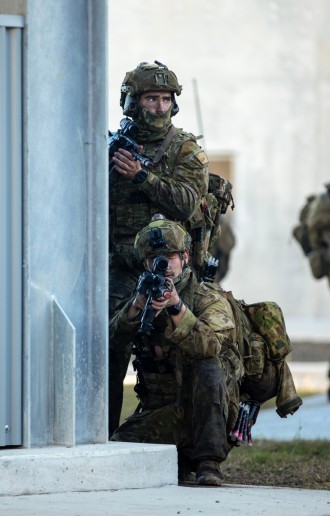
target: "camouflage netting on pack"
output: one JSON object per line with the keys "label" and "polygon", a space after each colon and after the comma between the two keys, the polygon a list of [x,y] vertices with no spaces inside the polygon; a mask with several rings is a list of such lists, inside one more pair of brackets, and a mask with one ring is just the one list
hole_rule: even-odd
{"label": "camouflage netting on pack", "polygon": [[284,359],[292,349],[291,343],[286,331],[283,314],[281,308],[274,302],[261,302],[259,303],[245,305],[245,310],[252,324],[254,329],[264,340],[266,344],[267,359],[278,362]]}
{"label": "camouflage netting on pack", "polygon": [[297,395],[291,372],[284,359],[292,349],[291,343],[286,331],[285,322],[281,308],[275,302],[263,302],[251,304],[247,304],[243,301],[239,301],[234,298],[231,292],[226,292],[226,296],[232,307],[234,313],[237,330],[238,344],[244,363],[245,372],[240,391],[242,400],[254,400],[261,404],[276,396],[277,413],[282,417],[292,414],[297,410],[302,403],[301,398]]}

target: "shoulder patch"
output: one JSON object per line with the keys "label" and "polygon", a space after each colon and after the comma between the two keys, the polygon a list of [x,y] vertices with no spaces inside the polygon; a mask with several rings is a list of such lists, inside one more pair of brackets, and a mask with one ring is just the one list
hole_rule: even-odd
{"label": "shoulder patch", "polygon": [[208,163],[209,162],[207,157],[204,151],[201,151],[196,154],[197,159],[199,160],[202,165],[204,165]]}

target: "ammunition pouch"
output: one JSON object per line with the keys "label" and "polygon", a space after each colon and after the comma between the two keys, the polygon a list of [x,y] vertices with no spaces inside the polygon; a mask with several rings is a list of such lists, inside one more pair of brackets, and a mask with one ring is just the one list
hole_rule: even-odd
{"label": "ammunition pouch", "polygon": [[138,396],[143,410],[148,409],[155,409],[177,401],[178,385],[173,370],[172,366],[168,360],[164,358],[146,357],[137,357],[133,362],[134,370],[138,370],[138,382],[134,389]]}
{"label": "ammunition pouch", "polygon": [[259,334],[255,333],[251,333],[248,338],[245,342],[245,350],[244,361],[245,375],[256,379],[260,379],[263,373],[265,364],[266,354],[266,345],[264,340]]}
{"label": "ammunition pouch", "polygon": [[[140,370],[144,373],[148,373],[163,374],[172,373],[173,369],[168,359],[164,358],[148,357],[138,357],[133,362],[133,367],[138,370]],[[137,362],[139,362],[139,367],[137,367]]]}

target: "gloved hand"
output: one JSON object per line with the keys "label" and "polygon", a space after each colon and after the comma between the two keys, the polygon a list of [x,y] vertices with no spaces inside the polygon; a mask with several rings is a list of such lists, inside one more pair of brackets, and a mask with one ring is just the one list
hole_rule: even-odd
{"label": "gloved hand", "polygon": [[255,401],[251,400],[244,402],[239,401],[239,410],[237,419],[233,429],[230,434],[231,441],[235,442],[237,446],[248,443],[249,446],[252,446],[252,436],[251,431],[252,427],[255,423],[260,409],[260,404]]}

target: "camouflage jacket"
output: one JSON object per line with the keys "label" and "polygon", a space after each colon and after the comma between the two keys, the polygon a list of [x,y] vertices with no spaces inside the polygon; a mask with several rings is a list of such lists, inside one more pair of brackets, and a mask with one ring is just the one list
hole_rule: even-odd
{"label": "camouflage jacket", "polygon": [[[168,148],[158,164],[152,169],[144,183],[137,185],[113,171],[110,175],[110,250],[115,253],[132,251],[136,233],[149,223],[152,216],[156,213],[161,213],[170,219],[184,223],[193,216],[198,217],[198,212],[201,212],[202,198],[208,191],[208,183],[207,158],[202,148],[198,145],[194,136],[176,128],[176,132]],[[143,154],[153,159],[162,141],[143,144]]]}
{"label": "camouflage jacket", "polygon": [[310,266],[313,276],[317,279],[327,277],[330,284],[330,185],[326,184],[326,191],[318,195],[312,195],[307,198],[307,202],[303,207],[300,213],[300,224],[293,229],[293,235],[301,246],[305,255],[308,257]]}
{"label": "camouflage jacket", "polygon": [[[230,305],[217,285],[197,282],[195,275],[187,268],[176,287],[187,308],[182,320],[178,327],[174,326],[169,315],[164,311],[154,321],[154,329],[149,338],[143,340],[140,350],[137,354],[137,359],[141,368],[138,372],[142,377],[148,394],[140,396],[143,408],[154,408],[175,401],[189,374],[189,369],[196,361],[214,357],[221,357],[233,376],[238,380],[242,373],[242,362],[236,344],[236,334],[233,315]],[[110,319],[110,346],[114,348],[121,346],[131,346],[139,326],[139,319],[129,323],[126,314],[132,299]]]}

